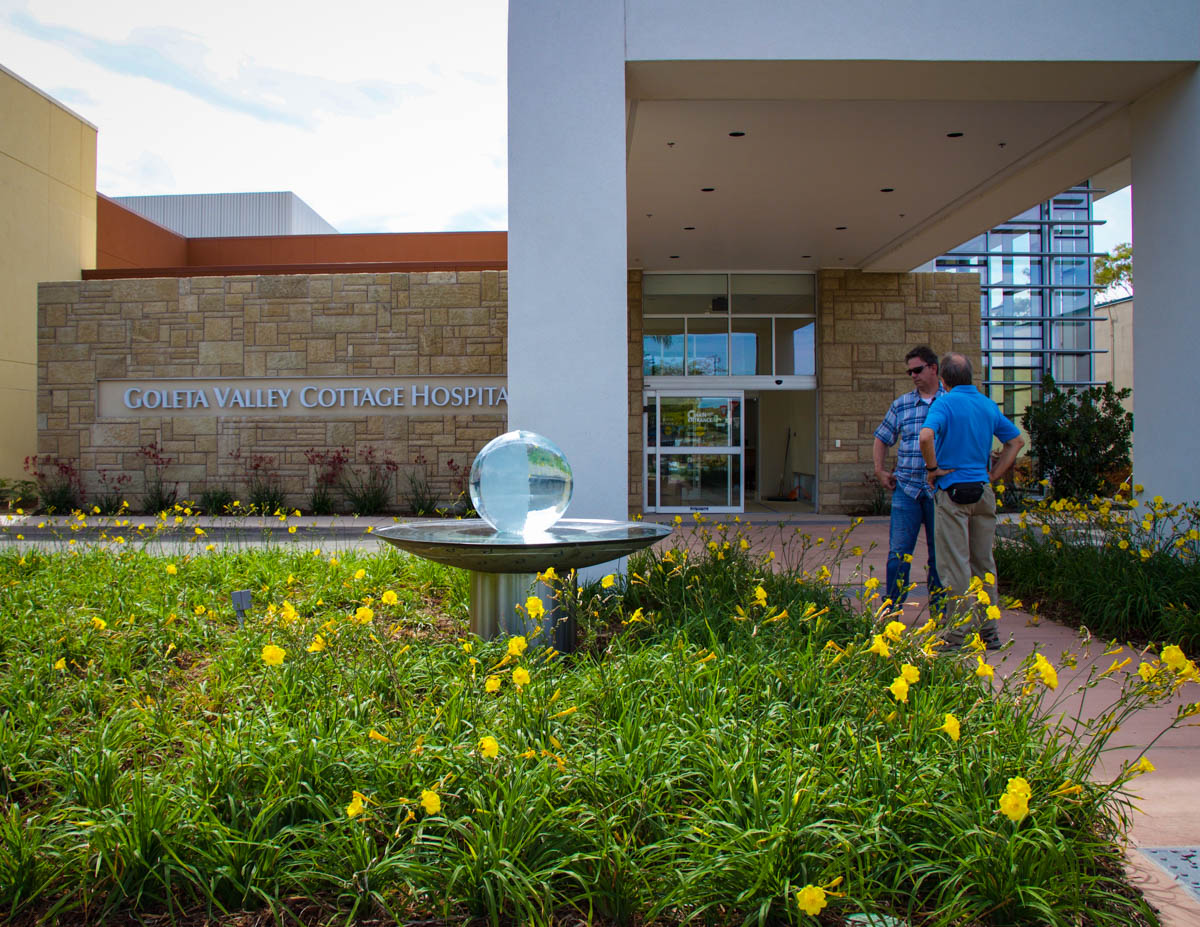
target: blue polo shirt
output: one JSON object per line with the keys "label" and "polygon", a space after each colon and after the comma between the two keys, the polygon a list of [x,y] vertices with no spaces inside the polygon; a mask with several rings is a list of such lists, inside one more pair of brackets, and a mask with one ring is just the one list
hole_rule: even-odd
{"label": "blue polo shirt", "polygon": [[925,418],[924,427],[934,431],[937,463],[942,468],[955,471],[938,478],[937,487],[943,490],[956,483],[989,481],[988,468],[994,437],[1004,443],[1019,435],[1019,429],[999,411],[995,402],[980,392],[975,385],[969,384],[955,387],[933,404]]}

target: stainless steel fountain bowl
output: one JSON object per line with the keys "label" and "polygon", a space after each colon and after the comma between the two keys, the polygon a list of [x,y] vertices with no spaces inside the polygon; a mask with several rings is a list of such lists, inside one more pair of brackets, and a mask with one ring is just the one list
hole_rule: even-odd
{"label": "stainless steel fountain bowl", "polygon": [[561,519],[549,529],[534,535],[503,535],[481,520],[418,519],[377,530],[375,536],[408,552],[446,565],[487,573],[535,573],[552,566],[561,569],[576,569],[618,559],[667,537],[672,529],[668,526],[644,522],[623,522],[593,519]]}

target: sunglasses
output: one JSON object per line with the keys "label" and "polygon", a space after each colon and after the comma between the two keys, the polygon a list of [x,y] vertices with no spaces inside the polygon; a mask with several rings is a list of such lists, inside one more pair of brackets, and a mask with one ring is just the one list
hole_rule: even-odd
{"label": "sunglasses", "polygon": [[911,367],[907,368],[907,373],[910,375],[918,375],[931,365],[927,364],[922,364],[915,367]]}

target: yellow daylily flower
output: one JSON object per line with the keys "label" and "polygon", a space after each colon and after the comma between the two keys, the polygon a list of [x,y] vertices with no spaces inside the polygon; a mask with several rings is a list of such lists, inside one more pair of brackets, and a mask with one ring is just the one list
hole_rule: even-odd
{"label": "yellow daylily flower", "polygon": [[796,893],[797,904],[804,913],[815,918],[827,905],[826,892],[821,887],[807,884]]}
{"label": "yellow daylily flower", "polygon": [[261,658],[264,663],[269,666],[277,666],[283,663],[287,652],[282,648],[273,644],[267,644],[262,649],[261,654]]}
{"label": "yellow daylily flower", "polygon": [[352,798],[345,810],[347,817],[352,818],[362,814],[365,809],[365,805],[368,800],[364,795],[356,790],[352,791]]}

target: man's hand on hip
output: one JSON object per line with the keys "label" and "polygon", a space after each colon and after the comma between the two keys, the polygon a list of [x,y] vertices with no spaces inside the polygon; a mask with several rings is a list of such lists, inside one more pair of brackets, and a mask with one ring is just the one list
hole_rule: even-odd
{"label": "man's hand on hip", "polygon": [[956,468],[947,469],[939,467],[939,468],[933,471],[927,471],[926,480],[931,487],[936,488],[936,480],[942,476],[952,473]]}

